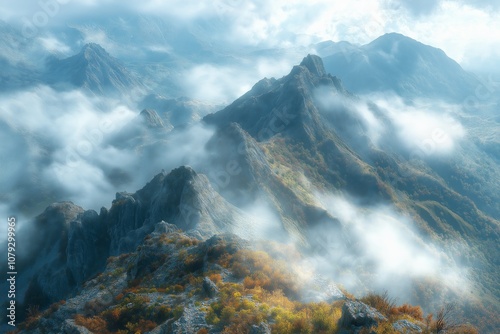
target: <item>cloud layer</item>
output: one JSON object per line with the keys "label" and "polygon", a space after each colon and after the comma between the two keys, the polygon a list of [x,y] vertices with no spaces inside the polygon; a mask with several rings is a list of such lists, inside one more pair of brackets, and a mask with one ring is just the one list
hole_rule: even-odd
{"label": "cloud layer", "polygon": [[437,101],[419,100],[408,102],[393,94],[378,94],[362,96],[358,99],[348,98],[334,92],[320,88],[315,91],[315,99],[320,109],[331,121],[336,131],[340,134],[353,146],[362,150],[367,147],[368,143],[359,143],[361,138],[368,137],[372,145],[386,149],[395,149],[406,158],[431,158],[437,156],[444,156],[453,152],[466,136],[466,130],[457,119],[458,111],[460,106],[452,105]]}
{"label": "cloud layer", "polygon": [[243,63],[232,65],[216,65],[207,63],[193,66],[181,74],[180,79],[185,94],[195,99],[217,103],[230,103],[251,89],[254,84],[265,77],[272,77],[279,78],[289,73],[293,65],[299,63],[303,56],[301,53],[296,55],[288,56],[284,55],[278,59],[274,59],[271,57],[265,57],[252,61],[243,61]]}
{"label": "cloud layer", "polygon": [[318,204],[324,208],[340,222],[340,228],[320,226],[314,245],[319,251],[317,256],[307,260],[314,266],[319,273],[343,285],[351,292],[361,294],[371,291],[388,290],[391,295],[398,296],[400,302],[413,301],[412,293],[416,282],[430,279],[438,281],[442,288],[458,293],[468,285],[467,271],[446,254],[440,247],[425,239],[415,231],[415,222],[388,206],[364,207],[356,204],[356,199],[325,193],[316,193]]}
{"label": "cloud layer", "polygon": [[453,116],[453,112],[455,107],[434,101],[425,103],[421,101],[414,102],[412,105],[405,104],[402,99],[395,97],[376,98],[374,101],[385,113],[386,117],[391,120],[395,133],[386,133],[386,136],[397,136],[400,141],[405,145],[407,150],[412,151],[419,150],[423,152],[428,156],[449,154],[455,149],[457,144],[463,139],[466,133],[464,128]]}
{"label": "cloud layer", "polygon": [[163,169],[169,170],[182,165],[199,165],[203,157],[205,143],[213,133],[199,124],[180,131],[166,132],[155,136],[135,137],[135,126],[142,126],[138,117],[139,111],[117,100],[98,97],[91,97],[79,91],[58,92],[46,86],[39,86],[29,91],[1,95],[0,138],[4,144],[0,149],[1,166],[2,170],[0,208],[4,217],[14,214],[34,215],[39,213],[49,204],[56,201],[69,200],[85,208],[98,210],[103,206],[108,207],[117,191],[134,191],[141,188],[155,175]]}

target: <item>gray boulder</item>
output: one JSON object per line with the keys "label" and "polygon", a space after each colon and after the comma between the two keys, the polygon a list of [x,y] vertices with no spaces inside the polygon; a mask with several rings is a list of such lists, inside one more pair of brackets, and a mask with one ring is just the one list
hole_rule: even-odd
{"label": "gray boulder", "polygon": [[343,306],[342,311],[342,315],[340,321],[340,326],[345,328],[358,327],[369,327],[376,326],[379,322],[387,320],[382,314],[375,309],[359,301],[347,300]]}

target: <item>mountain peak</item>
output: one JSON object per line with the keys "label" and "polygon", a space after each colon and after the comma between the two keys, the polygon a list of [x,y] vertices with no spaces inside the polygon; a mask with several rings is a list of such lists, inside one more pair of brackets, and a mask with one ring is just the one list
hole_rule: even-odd
{"label": "mountain peak", "polygon": [[104,48],[97,43],[91,42],[86,44],[85,44],[82,49],[82,51],[88,50],[92,50],[102,52],[106,52]]}
{"label": "mountain peak", "polygon": [[409,37],[399,33],[393,32],[389,32],[391,33],[386,33],[374,40],[380,39],[381,41],[382,39],[389,40],[414,40]]}
{"label": "mountain peak", "polygon": [[181,166],[179,167],[174,169],[168,174],[166,179],[167,183],[171,186],[176,185],[183,185],[188,182],[196,178],[197,174],[190,166]]}
{"label": "mountain peak", "polygon": [[300,65],[305,67],[313,74],[320,77],[326,75],[326,72],[323,63],[322,59],[318,56],[309,54],[301,61]]}
{"label": "mountain peak", "polygon": [[[387,33],[377,38],[367,45],[367,47],[381,49],[387,51],[391,48],[396,44],[401,43],[405,44],[408,47],[424,46],[423,44],[407,36],[403,35],[399,33]],[[416,51],[418,50],[413,50]]]}
{"label": "mountain peak", "polygon": [[309,145],[324,131],[320,122],[318,112],[314,106],[314,96],[317,88],[332,89],[341,94],[348,96],[349,94],[343,87],[339,79],[326,73],[321,57],[308,54],[298,66],[294,66],[289,74],[278,80],[263,79],[248,92],[225,108],[216,113],[205,116],[203,120],[209,124],[213,124],[220,128],[227,126],[232,123],[237,123],[251,136],[259,142],[265,141],[279,133],[287,132],[295,138],[299,138]]}
{"label": "mountain peak", "polygon": [[80,54],[87,59],[92,58],[96,56],[103,57],[111,57],[108,53],[103,47],[96,43],[89,43],[85,45],[84,46],[81,51]]}
{"label": "mountain peak", "polygon": [[150,128],[164,128],[165,126],[161,118],[155,110],[151,109],[145,109],[141,111],[140,116],[145,125]]}
{"label": "mountain peak", "polygon": [[129,94],[132,89],[143,86],[135,76],[117,59],[113,57],[103,48],[99,44],[93,43],[89,43],[84,46],[78,54],[64,59],[59,59],[54,57],[48,58],[47,65],[46,81],[50,84],[69,84],[73,86],[85,88],[94,93],[102,94],[111,93]]}

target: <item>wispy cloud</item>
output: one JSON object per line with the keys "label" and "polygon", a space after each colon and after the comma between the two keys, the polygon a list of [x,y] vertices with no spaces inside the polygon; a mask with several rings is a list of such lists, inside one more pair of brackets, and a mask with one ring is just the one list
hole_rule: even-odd
{"label": "wispy cloud", "polygon": [[[158,145],[146,141],[137,148],[133,143],[113,141],[119,133],[122,138],[130,138],[129,125],[138,123],[137,118],[140,111],[117,100],[99,97],[91,97],[78,90],[63,92],[58,92],[48,87],[40,86],[28,91],[0,96],[1,106],[0,121],[1,133],[0,138],[6,144],[1,146],[2,176],[0,183],[2,194],[0,201],[6,210],[18,213],[23,211],[23,204],[38,198],[44,207],[53,201],[70,200],[88,209],[98,209],[103,206],[108,206],[117,191],[134,191],[143,187],[152,177],[163,169],[169,170],[184,164],[201,165],[200,160],[204,151],[204,145],[213,132],[198,125],[157,138]],[[35,209],[33,202],[30,209]],[[37,213],[29,211],[28,215]]]}
{"label": "wispy cloud", "polygon": [[438,101],[419,101],[415,102],[411,105],[406,104],[401,98],[395,97],[375,98],[374,102],[383,110],[391,121],[396,132],[390,135],[396,135],[404,144],[408,150],[412,150],[419,149],[424,151],[427,156],[449,154],[453,151],[466,134],[465,129],[454,116],[457,107],[445,104]]}
{"label": "wispy cloud", "polygon": [[230,65],[225,65],[205,64],[195,65],[181,74],[180,78],[184,90],[184,94],[195,99],[213,102],[222,102],[229,103],[250,90],[253,85],[264,77],[281,77],[288,74],[293,65],[299,62],[302,56],[294,56],[288,57],[284,56],[279,59],[274,59],[270,57],[264,57],[253,61],[244,60],[238,64]]}
{"label": "wispy cloud", "polygon": [[380,147],[402,149],[406,157],[417,152],[421,158],[430,158],[434,156],[441,156],[452,153],[466,136],[466,130],[458,120],[456,116],[460,107],[435,100],[429,101],[419,100],[408,102],[393,94],[375,94],[363,96],[359,99],[355,98],[348,98],[329,89],[320,88],[315,91],[316,102],[322,112],[329,118],[339,134],[344,135],[349,143],[359,148],[356,142],[363,136],[367,136],[373,145]]}
{"label": "wispy cloud", "polygon": [[412,285],[419,280],[436,279],[441,282],[442,287],[456,293],[468,285],[467,271],[444,251],[442,247],[425,238],[416,231],[416,225],[409,217],[397,212],[394,208],[384,205],[365,207],[356,204],[356,199],[325,193],[317,193],[316,197],[319,205],[327,210],[340,223],[340,227],[331,226],[330,229],[324,226],[318,231],[314,246],[319,249],[318,256],[308,259],[320,273],[344,285],[349,291],[361,293],[371,290],[386,290],[399,297],[401,301],[412,301]]}
{"label": "wispy cloud", "polygon": [[71,49],[70,47],[66,45],[55,37],[53,36],[48,36],[44,37],[40,37],[39,40],[40,43],[44,49],[51,53],[55,53],[59,54],[68,55],[69,52],[70,54]]}

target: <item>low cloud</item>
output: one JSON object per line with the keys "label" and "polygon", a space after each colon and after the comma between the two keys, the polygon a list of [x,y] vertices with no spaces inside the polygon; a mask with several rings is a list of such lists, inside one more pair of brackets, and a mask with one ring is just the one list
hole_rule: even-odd
{"label": "low cloud", "polygon": [[[108,184],[92,164],[85,161],[92,161],[106,150],[100,145],[104,136],[115,128],[128,122],[134,117],[135,111],[117,101],[90,97],[79,91],[57,92],[45,86],[40,86],[28,91],[1,96],[2,108],[0,119],[6,130],[12,134],[2,152],[2,160],[16,161],[23,156],[26,163],[6,169],[9,174],[2,178],[3,188],[10,193],[23,192],[25,197],[30,195],[29,189],[19,189],[23,183],[29,183],[37,189],[63,190],[61,195],[70,195],[68,199],[95,208],[103,199],[100,194],[109,193]],[[58,178],[47,177],[54,166],[60,166]],[[24,202],[21,198],[12,198],[13,202]]]}
{"label": "low cloud", "polygon": [[44,49],[50,53],[54,53],[63,55],[67,55],[71,52],[71,48],[53,36],[48,36],[44,37],[38,38],[41,45]]}
{"label": "low cloud", "polygon": [[454,114],[457,110],[455,106],[447,105],[438,101],[417,101],[410,104],[405,103],[401,98],[393,97],[392,98],[374,99],[375,104],[380,107],[391,122],[394,127],[395,134],[402,142],[408,150],[412,151],[418,149],[424,151],[427,156],[440,155],[445,155],[451,153],[465,136],[466,132],[464,128],[456,118]]}
{"label": "low cloud", "polygon": [[336,92],[329,88],[323,87],[319,87],[314,93],[315,100],[320,109],[336,128],[337,131],[352,138],[358,137],[360,135],[366,135],[374,145],[378,145],[380,138],[388,133],[383,121],[377,117],[369,107],[365,100],[355,99]]}
{"label": "low cloud", "polygon": [[206,101],[213,103],[229,103],[236,99],[251,89],[254,84],[265,77],[274,77],[279,78],[289,73],[291,67],[295,64],[299,62],[302,56],[297,55],[285,56],[279,59],[263,58],[258,58],[257,60],[245,59],[237,64],[231,65],[220,65],[207,63],[194,66],[183,73],[181,77],[184,94],[194,99]]}
{"label": "low cloud", "polygon": [[438,281],[441,288],[458,294],[469,285],[467,269],[463,268],[439,246],[420,235],[415,228],[415,222],[388,206],[381,205],[367,208],[356,204],[356,199],[325,193],[316,193],[318,204],[339,221],[339,226],[321,227],[313,240],[314,246],[318,251],[318,255],[307,260],[321,274],[346,287],[350,292],[361,294],[371,291],[379,291],[388,290],[391,295],[397,295],[402,303],[414,300],[412,294],[416,282],[429,280]]}
{"label": "low cloud", "polygon": [[246,237],[250,236],[253,240],[269,240],[283,242],[288,241],[289,237],[284,228],[280,218],[275,209],[272,208],[271,205],[260,197],[259,197],[252,203],[250,203],[241,208],[249,218],[249,222],[248,226],[245,226],[245,231],[242,231],[241,236]]}
{"label": "low cloud", "polygon": [[131,138],[130,124],[138,124],[138,110],[117,100],[89,96],[79,91],[58,92],[46,86],[39,86],[29,91],[0,96],[2,108],[0,115],[1,139],[5,143],[0,150],[2,169],[0,206],[5,214],[22,214],[29,217],[39,213],[49,204],[56,201],[69,200],[85,208],[98,210],[103,206],[108,206],[117,191],[133,192],[141,188],[155,175],[163,169],[168,171],[180,165],[202,166],[205,142],[212,136],[212,131],[200,125],[143,137]]}
{"label": "low cloud", "polygon": [[197,65],[190,69],[183,75],[184,79],[184,90],[194,98],[199,100],[215,102],[224,101],[228,102],[247,91],[251,88],[251,83],[253,80],[241,75],[238,67],[219,66],[210,64]]}
{"label": "low cloud", "polygon": [[347,141],[358,149],[363,149],[363,145],[359,143],[362,136],[368,136],[372,145],[396,148],[406,156],[417,152],[420,157],[431,158],[435,156],[441,156],[451,154],[466,136],[466,131],[456,116],[459,110],[458,106],[447,104],[436,100],[428,101],[423,100],[408,102],[395,95],[367,95],[360,98],[349,98],[325,88],[315,90],[315,98],[321,110],[340,134],[347,138]]}

